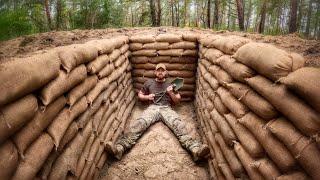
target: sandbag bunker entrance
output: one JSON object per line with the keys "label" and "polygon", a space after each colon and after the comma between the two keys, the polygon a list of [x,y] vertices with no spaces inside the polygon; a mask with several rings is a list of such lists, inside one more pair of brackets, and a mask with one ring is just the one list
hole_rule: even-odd
{"label": "sandbag bunker entrance", "polygon": [[136,93],[148,78],[154,78],[153,70],[159,62],[166,64],[169,77],[183,77],[186,85],[181,89],[182,100],[194,103],[199,129],[202,135],[202,140],[209,145],[211,156],[208,161],[209,174],[211,179],[234,179],[238,178],[259,179],[320,179],[320,145],[318,135],[320,128],[320,93],[319,86],[320,72],[318,68],[304,67],[304,60],[299,54],[286,52],[271,45],[255,42],[239,36],[222,36],[199,31],[177,30],[159,31],[150,31],[91,41],[57,48],[25,58],[18,58],[0,64],[0,157],[0,179],[67,179],[98,179],[100,172],[108,157],[104,149],[104,142],[113,141],[123,133],[132,110],[136,102]]}

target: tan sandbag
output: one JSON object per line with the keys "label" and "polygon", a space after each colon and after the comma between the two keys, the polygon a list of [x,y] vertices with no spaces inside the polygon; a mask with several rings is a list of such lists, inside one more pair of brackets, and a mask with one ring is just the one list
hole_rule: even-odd
{"label": "tan sandbag", "polygon": [[213,166],[213,164],[211,160],[209,158],[208,163],[208,168],[210,177],[208,178],[213,179],[218,179],[217,175]]}
{"label": "tan sandbag", "polygon": [[214,105],[210,99],[206,96],[203,98],[205,98],[204,102],[205,100],[205,106],[208,111],[212,111],[214,107]]}
{"label": "tan sandbag", "polygon": [[294,158],[286,147],[275,137],[265,128],[264,129],[265,122],[257,116],[251,112],[239,119],[238,120],[238,121],[250,130],[261,144],[262,145],[269,156],[275,163],[280,169],[281,171],[286,172],[287,172],[293,168],[296,164],[296,162]]}
{"label": "tan sandbag", "polygon": [[149,43],[143,44],[143,47],[141,48],[146,49],[151,49],[160,50],[164,50],[169,49],[169,43],[167,42],[152,42],[154,43]]}
{"label": "tan sandbag", "polygon": [[142,43],[142,44],[155,42],[155,36],[152,34],[147,34],[143,35],[141,34],[137,34],[139,35],[134,35],[130,37],[129,38],[130,42],[137,43]]}
{"label": "tan sandbag", "polygon": [[199,37],[198,33],[195,33],[187,32],[182,34],[183,40],[193,42],[197,42]]}
{"label": "tan sandbag", "polygon": [[54,119],[50,125],[47,130],[51,137],[53,138],[56,148],[58,148],[61,140],[67,129],[73,120],[78,117],[81,113],[85,111],[88,106],[87,101],[85,97],[82,97],[75,105],[70,108],[72,109],[65,108],[60,112],[58,116]]}
{"label": "tan sandbag", "polygon": [[75,174],[76,177],[79,177],[81,174],[85,166],[86,160],[86,159],[88,156],[90,149],[95,138],[95,135],[93,134],[91,134],[87,141],[86,142],[86,143],[83,150],[81,155],[78,160],[77,163]]}
{"label": "tan sandbag", "polygon": [[80,65],[91,61],[98,57],[98,49],[92,44],[74,44],[72,45],[67,46],[59,48],[58,49],[58,53],[61,60],[62,67],[69,73],[70,72],[75,68]]}
{"label": "tan sandbag", "polygon": [[230,168],[235,176],[236,177],[241,177],[242,173],[243,175],[245,171],[241,163],[237,157],[233,149],[228,146],[227,145],[222,137],[219,133],[216,133],[215,136],[215,138],[221,149],[224,156],[228,163],[230,167]]}
{"label": "tan sandbag", "polygon": [[217,64],[218,64],[234,79],[244,83],[246,81],[243,79],[253,77],[255,74],[255,72],[250,68],[240,63],[236,62],[236,60],[230,56],[229,55],[226,55],[222,56],[216,60]]}
{"label": "tan sandbag", "polygon": [[60,63],[59,56],[55,53],[47,53],[43,54],[32,56],[28,58],[20,59],[15,59],[15,60],[3,63],[0,66],[0,83],[1,81],[0,90],[0,106],[2,106],[20,98],[40,88],[45,85],[53,79],[57,77],[59,73]]}
{"label": "tan sandbag", "polygon": [[184,50],[182,49],[170,49],[166,50],[159,50],[157,51],[158,55],[163,56],[177,56],[179,57],[183,55]]}
{"label": "tan sandbag", "polygon": [[198,51],[194,49],[187,49],[183,51],[182,55],[185,56],[198,57]]}
{"label": "tan sandbag", "polygon": [[223,104],[238,118],[240,118],[242,117],[249,111],[247,107],[234,97],[229,91],[222,87],[219,87],[217,91],[217,93],[221,99]]}
{"label": "tan sandbag", "polygon": [[102,55],[101,55],[97,57],[97,58],[86,65],[87,69],[87,70],[90,74],[94,74],[101,70],[106,64],[110,63],[110,59],[108,55],[106,54]]}
{"label": "tan sandbag", "polygon": [[213,76],[212,75],[211,73],[206,73],[203,77],[210,85],[213,90],[217,90],[219,87],[219,83],[217,79]]}
{"label": "tan sandbag", "polygon": [[41,90],[40,97],[41,100],[44,105],[47,105],[53,101],[64,93],[68,91],[77,85],[81,82],[87,77],[87,73],[85,65],[82,65],[74,69],[68,74],[61,70],[60,69],[59,75],[58,77],[49,83]]}
{"label": "tan sandbag", "polygon": [[129,46],[130,51],[142,50],[141,49],[143,48],[143,44],[141,43],[130,43]]}
{"label": "tan sandbag", "polygon": [[229,91],[252,111],[259,116],[266,120],[269,120],[277,117],[278,113],[275,109],[271,104],[252,89],[248,86],[244,84],[235,82],[236,83],[231,83],[226,85],[226,86]]}
{"label": "tan sandbag", "polygon": [[109,62],[114,62],[118,57],[119,59],[120,54],[121,56],[121,51],[118,49],[114,49],[116,50],[112,51],[112,53],[110,53],[108,57],[109,57]]}
{"label": "tan sandbag", "polygon": [[93,88],[94,88],[98,81],[98,77],[96,75],[92,75],[92,76],[87,77],[84,81],[75,87],[71,90],[69,92],[66,97],[67,99],[67,103],[71,106],[73,106],[77,101],[78,100]]}
{"label": "tan sandbag", "polygon": [[101,124],[102,118],[104,114],[107,110],[109,107],[109,103],[106,103],[102,104],[98,110],[92,117],[92,121],[93,131],[97,133],[99,124],[100,122]]}
{"label": "tan sandbag", "polygon": [[57,159],[53,165],[52,170],[50,174],[48,179],[50,180],[63,179],[67,176],[68,171],[72,173],[73,174],[75,174],[76,168],[76,164],[78,159],[81,154],[87,140],[91,134],[92,130],[92,124],[88,123],[85,128],[84,128],[82,133],[78,133],[74,139],[72,140],[68,146],[63,152]]}
{"label": "tan sandbag", "polygon": [[230,113],[229,109],[223,104],[220,97],[216,95],[214,99],[214,106],[217,111],[222,115]]}
{"label": "tan sandbag", "polygon": [[213,120],[214,121],[218,128],[222,136],[226,143],[230,146],[234,143],[232,142],[238,139],[237,138],[229,124],[227,122],[225,118],[218,113],[216,109],[214,109],[210,112],[211,120]]}
{"label": "tan sandbag", "polygon": [[15,171],[17,166],[18,166],[19,160],[18,152],[15,146],[11,140],[7,140],[7,141],[1,144],[0,149],[0,169],[1,167],[0,175],[1,179],[10,179]]}
{"label": "tan sandbag", "polygon": [[78,128],[79,129],[77,124],[74,120],[69,126],[62,138],[60,144],[58,148],[58,152],[59,151],[61,152],[65,146],[66,145],[73,139],[78,132]]}
{"label": "tan sandbag", "polygon": [[142,77],[155,78],[155,76],[154,71],[150,70],[148,71],[141,69],[134,69],[132,72],[132,76],[135,77]]}
{"label": "tan sandbag", "polygon": [[180,42],[170,44],[169,48],[172,49],[196,49],[196,47],[197,47],[195,42],[182,41]]}
{"label": "tan sandbag", "polygon": [[320,152],[316,145],[316,143],[311,141],[310,139],[306,137],[302,134],[288,121],[283,117],[273,120],[267,124],[267,128],[279,139],[284,143],[295,157],[299,163],[305,170],[313,179],[320,179]]}
{"label": "tan sandbag", "polygon": [[[169,63],[173,63],[188,64],[197,63],[198,58],[196,57],[187,56],[184,56],[180,57],[173,57],[169,58]],[[160,55],[159,57],[161,57]]]}
{"label": "tan sandbag", "polygon": [[[89,104],[92,104],[94,100],[98,97],[100,93],[108,87],[112,80],[108,77],[106,77],[104,78],[99,80],[98,82],[93,89],[90,90],[86,95],[87,99]],[[115,74],[119,72],[115,71],[113,72],[111,73],[114,74]]]}
{"label": "tan sandbag", "polygon": [[110,63],[106,65],[102,70],[98,72],[98,76],[100,80],[101,79],[110,75],[115,69],[115,67],[113,63]]}
{"label": "tan sandbag", "polygon": [[99,55],[111,53],[114,49],[115,47],[115,43],[110,39],[98,39],[100,40],[95,40],[89,41],[86,43],[84,44],[87,44],[95,46],[97,48],[98,52]]}
{"label": "tan sandbag", "polygon": [[150,57],[144,56],[133,56],[130,58],[130,62],[134,64],[140,64],[147,63],[149,61]]}
{"label": "tan sandbag", "polygon": [[223,85],[223,87],[226,83],[230,83],[234,81],[233,80],[232,78],[228,73],[218,66],[214,65],[211,65],[208,69],[209,72],[218,80],[219,84]]}
{"label": "tan sandbag", "polygon": [[114,64],[116,68],[120,67],[127,59],[126,58],[124,55],[122,55],[117,59],[115,60]]}
{"label": "tan sandbag", "polygon": [[16,171],[15,172],[12,178],[14,180],[30,179],[34,179],[37,173],[41,168],[43,164],[49,155],[54,146],[52,138],[46,133],[43,133],[36,141],[32,143],[30,147],[27,149],[24,160],[20,161]]}
{"label": "tan sandbag", "polygon": [[121,35],[111,38],[111,42],[115,47],[117,49],[121,48],[122,46],[129,43],[129,37],[125,35]]}
{"label": "tan sandbag", "polygon": [[205,67],[207,68],[205,69],[207,69],[213,64],[206,59],[201,59],[199,60],[201,64]]}
{"label": "tan sandbag", "polygon": [[281,174],[277,167],[271,160],[266,157],[263,158],[258,160],[252,163],[251,165],[258,170],[265,179],[269,180],[273,180],[280,176]]}
{"label": "tan sandbag", "polygon": [[292,172],[288,174],[284,174],[276,178],[275,180],[307,180],[311,179],[303,172],[299,171],[296,171]]}
{"label": "tan sandbag", "polygon": [[255,158],[260,157],[264,154],[264,150],[263,148],[254,136],[248,129],[238,122],[236,118],[233,114],[229,113],[224,115],[225,119],[227,120],[229,124],[232,128],[238,139],[242,145],[250,155],[251,157]]}
{"label": "tan sandbag", "polygon": [[199,43],[206,47],[213,48],[214,46],[212,44],[214,41],[220,38],[222,38],[222,36],[218,35],[213,35],[209,34],[211,35],[203,35],[201,36],[199,41],[201,42]]}
{"label": "tan sandbag", "polygon": [[175,34],[167,33],[163,33],[165,34],[160,34],[156,37],[156,41],[160,42],[164,42],[173,43],[182,41],[182,35],[180,34]]}
{"label": "tan sandbag", "polygon": [[195,75],[193,71],[168,71],[168,75],[171,77],[175,77],[190,78],[195,76]]}
{"label": "tan sandbag", "polygon": [[283,50],[279,49],[274,46],[269,44],[259,43],[249,43],[239,48],[234,57],[238,61],[252,68],[260,74],[265,76],[275,81],[282,77],[286,77],[289,73],[294,71],[304,66],[305,60],[302,56],[295,54],[294,53],[290,54]]}
{"label": "tan sandbag", "polygon": [[37,176],[41,179],[48,179],[48,177],[51,171],[52,166],[55,161],[60,154],[61,153],[54,150],[52,150],[50,154],[44,163],[41,169],[38,174],[40,174]]}
{"label": "tan sandbag", "polygon": [[209,49],[205,52],[204,57],[210,61],[211,63],[216,64],[217,64],[217,59],[221,57],[223,55],[224,55],[222,52],[216,49],[212,48]]}
{"label": "tan sandbag", "polygon": [[157,56],[157,51],[154,49],[151,50],[145,49],[141,50],[135,51],[132,52],[132,56],[149,56],[147,57]]}
{"label": "tan sandbag", "polygon": [[6,105],[6,106],[0,109],[0,144],[16,132],[35,116],[36,113],[38,109],[38,105],[36,97],[33,95],[28,95],[18,100]]}
{"label": "tan sandbag", "polygon": [[275,85],[269,80],[261,76],[256,76],[252,78],[246,79],[249,85],[256,91],[266,99],[271,104],[286,117],[300,130],[305,134],[311,136],[315,136],[319,133],[320,129],[320,124],[319,126],[320,119],[320,115],[314,110],[293,94],[286,89],[285,85]]}
{"label": "tan sandbag", "polygon": [[320,113],[320,98],[319,94],[320,90],[320,70],[319,68],[311,67],[303,67],[291,73],[287,76],[279,79],[279,81],[283,84],[284,84],[290,89],[297,93],[309,104],[316,110]]}
{"label": "tan sandbag", "polygon": [[43,130],[47,128],[52,121],[57,115],[64,106],[66,104],[66,100],[64,96],[62,96],[50,104],[43,110],[39,109],[32,120],[28,123],[18,132],[13,136],[13,141],[17,147],[19,153],[22,158],[24,157],[24,153],[27,148],[35,139],[39,137]]}
{"label": "tan sandbag", "polygon": [[127,44],[123,44],[125,45],[122,45],[119,49],[121,53],[121,54],[125,54],[129,49],[129,45]]}
{"label": "tan sandbag", "polygon": [[234,142],[234,149],[238,157],[242,163],[242,164],[246,170],[250,178],[250,179],[259,180],[264,180],[264,177],[260,174],[258,170],[252,166],[250,165],[255,161],[246,151],[239,142]]}
{"label": "tan sandbag", "polygon": [[231,54],[231,55],[235,53],[240,47],[252,41],[251,40],[246,38],[245,38],[238,36],[232,35],[230,36],[226,36],[219,38],[211,43],[214,47],[218,49],[227,54]]}

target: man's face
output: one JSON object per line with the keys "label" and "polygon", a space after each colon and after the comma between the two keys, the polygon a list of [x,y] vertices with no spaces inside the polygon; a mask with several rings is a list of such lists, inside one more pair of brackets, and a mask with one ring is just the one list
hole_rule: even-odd
{"label": "man's face", "polygon": [[166,76],[167,71],[162,68],[158,68],[160,69],[155,70],[155,74],[157,78],[157,79],[161,80],[165,78]]}

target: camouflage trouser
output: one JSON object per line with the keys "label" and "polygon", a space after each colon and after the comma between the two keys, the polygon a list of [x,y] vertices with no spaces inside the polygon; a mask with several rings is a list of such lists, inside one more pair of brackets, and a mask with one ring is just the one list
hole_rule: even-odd
{"label": "camouflage trouser", "polygon": [[121,138],[116,141],[116,143],[121,145],[126,149],[130,149],[137,141],[146,130],[154,123],[161,120],[168,126],[177,137],[182,146],[187,149],[190,150],[193,148],[201,145],[201,142],[191,137],[190,133],[188,133],[185,122],[182,121],[177,113],[168,106],[150,105],[142,114],[139,118],[132,122],[129,128],[129,132],[125,133]]}

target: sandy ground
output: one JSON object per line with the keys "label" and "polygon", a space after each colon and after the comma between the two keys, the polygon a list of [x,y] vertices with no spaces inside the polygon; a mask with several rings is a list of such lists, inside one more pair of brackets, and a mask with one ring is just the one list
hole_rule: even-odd
{"label": "sandy ground", "polygon": [[[0,62],[4,62],[13,57],[23,57],[31,55],[35,52],[47,50],[55,47],[78,43],[83,43],[93,39],[97,39],[106,38],[121,34],[131,35],[141,31],[155,30],[158,31],[168,31],[175,30],[178,28],[166,27],[151,28],[149,27],[142,27],[140,28],[132,28],[110,29],[81,30],[63,31],[55,31],[19,37],[11,40],[0,42]],[[237,32],[223,31],[214,31],[206,29],[192,28],[182,28],[182,30],[189,30],[197,32],[217,34],[225,36],[230,35],[236,35],[246,37],[258,42],[269,43],[287,51],[299,53],[305,57],[307,61],[306,66],[315,66],[320,67],[320,41],[314,40],[309,40],[301,38],[296,34],[281,35],[275,36],[258,34],[258,33]]]}
{"label": "sandy ground", "polygon": [[[124,156],[120,161],[114,160],[110,160],[105,166],[101,173],[101,179],[105,180],[132,179],[167,179],[204,180],[209,178],[206,162],[194,163],[189,153],[184,149],[182,147],[177,139],[170,129],[161,122],[157,122],[150,127],[143,135],[135,146],[128,152]],[[197,124],[196,126],[194,107],[192,103],[183,103],[175,108],[181,118],[187,122],[187,126],[191,131],[193,136],[199,137],[197,134]],[[139,104],[134,107],[134,108],[131,116],[126,126],[128,127],[130,122],[138,117],[147,106]]]}

